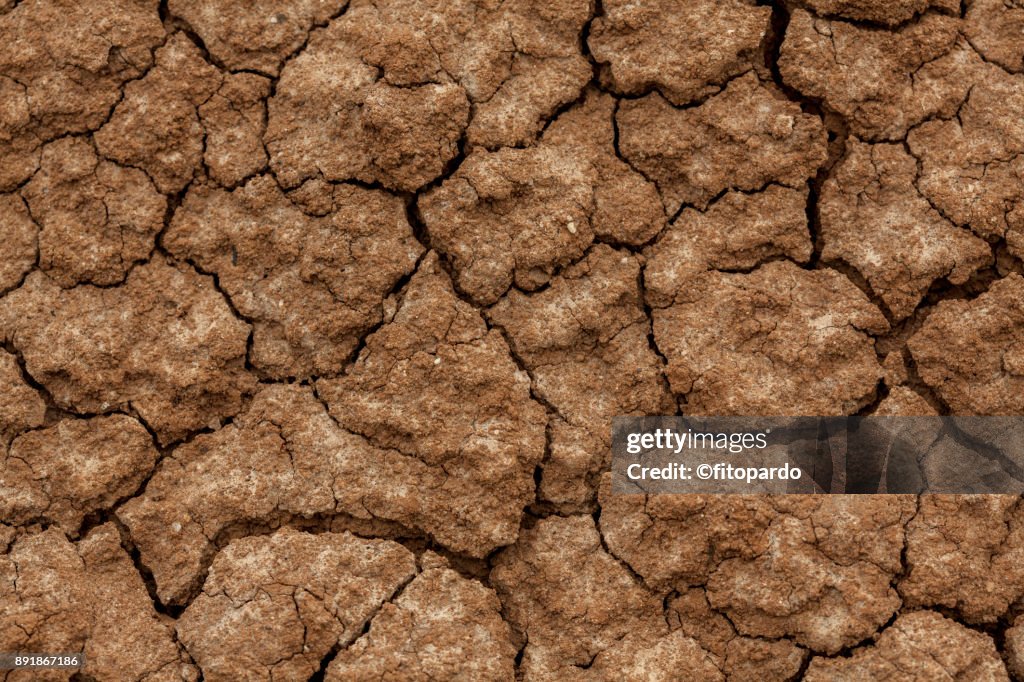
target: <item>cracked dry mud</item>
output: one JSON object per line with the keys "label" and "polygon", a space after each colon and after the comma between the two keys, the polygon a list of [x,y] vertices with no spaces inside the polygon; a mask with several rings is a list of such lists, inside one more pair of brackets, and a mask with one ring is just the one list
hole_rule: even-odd
{"label": "cracked dry mud", "polygon": [[86,653],[84,671],[0,671],[3,680],[333,680],[1024,680],[1024,505],[1017,496],[628,496],[611,494],[609,420],[614,414],[1021,415],[1024,405],[1024,9],[1018,0],[643,0],[280,0],[0,0],[0,651]]}

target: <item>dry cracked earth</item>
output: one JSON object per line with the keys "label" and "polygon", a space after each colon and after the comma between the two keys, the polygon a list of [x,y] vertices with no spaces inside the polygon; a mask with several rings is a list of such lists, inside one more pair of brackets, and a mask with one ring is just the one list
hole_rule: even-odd
{"label": "dry cracked earth", "polygon": [[86,653],[85,670],[3,672],[3,680],[797,680],[1024,680],[1024,507],[1017,496],[611,496],[608,484],[610,417],[627,414],[1024,414],[1024,5],[1018,0],[688,0],[251,0],[0,0],[0,651]]}

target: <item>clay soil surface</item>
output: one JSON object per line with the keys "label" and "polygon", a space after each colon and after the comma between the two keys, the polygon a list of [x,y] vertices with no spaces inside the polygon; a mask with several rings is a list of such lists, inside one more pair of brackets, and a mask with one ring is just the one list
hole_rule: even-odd
{"label": "clay soil surface", "polygon": [[433,680],[1024,680],[1024,508],[1018,496],[619,496],[609,492],[610,417],[631,414],[895,415],[1024,414],[1024,5],[1016,0],[641,0],[0,0],[0,652],[86,653],[83,671],[0,671],[3,680],[154,681]]}

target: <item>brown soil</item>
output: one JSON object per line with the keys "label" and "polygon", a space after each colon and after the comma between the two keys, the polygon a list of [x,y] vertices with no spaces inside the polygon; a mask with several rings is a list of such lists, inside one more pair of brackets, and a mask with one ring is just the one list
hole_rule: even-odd
{"label": "brown soil", "polygon": [[1024,504],[1015,496],[623,496],[610,493],[610,417],[631,414],[1022,414],[1024,402],[1024,6],[1016,0],[644,0],[252,0],[0,0],[0,652],[86,653],[84,671],[0,671],[2,680],[765,680],[1024,680]]}

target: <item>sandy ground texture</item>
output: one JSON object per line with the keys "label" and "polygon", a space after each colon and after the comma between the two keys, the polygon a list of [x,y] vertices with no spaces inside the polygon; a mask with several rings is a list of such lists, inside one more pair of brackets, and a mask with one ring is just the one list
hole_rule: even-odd
{"label": "sandy ground texture", "polygon": [[609,491],[610,417],[634,414],[1024,414],[1024,5],[1018,0],[128,0],[0,0],[0,652],[86,653],[84,671],[0,671],[2,681],[545,681],[1024,680],[1024,504],[1014,496],[618,496]]}

